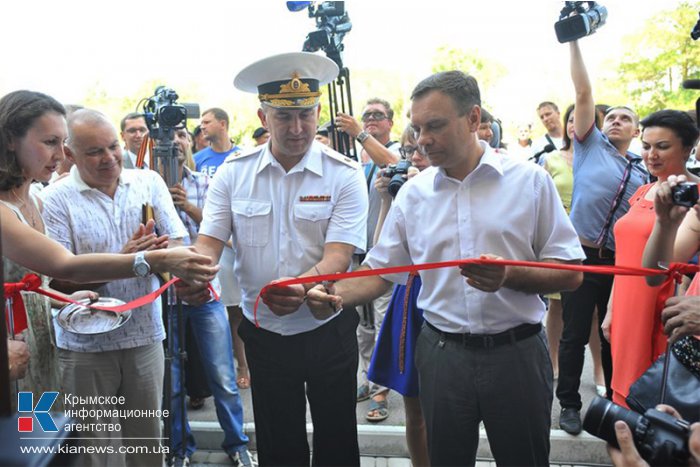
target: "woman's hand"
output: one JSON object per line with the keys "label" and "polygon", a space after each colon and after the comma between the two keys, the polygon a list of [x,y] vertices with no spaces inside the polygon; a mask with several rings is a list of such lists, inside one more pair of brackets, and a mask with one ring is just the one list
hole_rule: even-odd
{"label": "woman's hand", "polygon": [[218,265],[213,263],[211,257],[197,253],[196,249],[192,246],[188,246],[154,251],[146,253],[146,261],[152,266],[153,272],[169,272],[186,282],[197,284],[208,284],[215,276],[219,269]]}

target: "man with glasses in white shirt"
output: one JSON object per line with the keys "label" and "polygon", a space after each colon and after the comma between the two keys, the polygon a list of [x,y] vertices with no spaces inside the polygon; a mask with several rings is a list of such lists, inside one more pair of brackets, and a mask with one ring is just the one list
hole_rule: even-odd
{"label": "man with glasses in white shirt", "polygon": [[[426,422],[431,465],[474,465],[479,438],[479,423],[483,421],[494,458],[499,465],[548,465],[549,457],[553,374],[541,321],[546,309],[538,294],[579,287],[583,275],[579,272],[495,265],[466,265],[459,268],[445,268],[423,271],[418,306],[424,310],[425,323],[417,342],[415,362],[419,372],[420,398]],[[496,152],[476,136],[481,116],[479,88],[475,79],[457,70],[433,74],[417,85],[412,94],[411,121],[419,146],[433,165],[405,183],[397,195],[386,220],[379,241],[368,254],[362,270],[477,257],[578,264],[584,256],[576,234],[564,210],[551,178],[538,166],[517,161]],[[307,292],[307,302],[318,319],[329,312],[328,302],[335,306],[363,304],[389,289],[391,282],[406,283],[406,273],[341,280],[327,289],[319,285]]]}

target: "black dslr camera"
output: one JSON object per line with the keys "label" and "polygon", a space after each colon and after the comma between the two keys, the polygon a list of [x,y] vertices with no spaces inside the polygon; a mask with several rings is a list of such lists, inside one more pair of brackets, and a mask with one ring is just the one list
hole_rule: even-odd
{"label": "black dslr camera", "polygon": [[688,445],[690,434],[690,423],[655,409],[649,409],[642,415],[624,408],[600,397],[596,397],[591,403],[586,413],[583,423],[583,428],[589,433],[619,448],[614,427],[615,422],[619,420],[623,421],[630,427],[635,445],[642,458],[652,465],[670,466],[675,465],[687,465],[690,454]]}
{"label": "black dslr camera", "polygon": [[683,182],[673,187],[672,190],[673,204],[681,206],[690,207],[694,206],[698,201],[699,197],[698,184],[686,182]]}
{"label": "black dslr camera", "polygon": [[405,177],[403,176],[408,174],[408,169],[413,166],[409,160],[401,160],[395,164],[389,164],[383,173],[383,176],[390,179],[388,190],[392,197],[395,197],[399,190],[406,181]]}
{"label": "black dslr camera", "polygon": [[[555,31],[559,42],[562,43],[570,42],[594,33],[597,29],[605,23],[607,16],[607,9],[593,1],[566,1],[563,9],[561,10],[559,20],[555,24]],[[577,14],[572,16],[572,12]]]}

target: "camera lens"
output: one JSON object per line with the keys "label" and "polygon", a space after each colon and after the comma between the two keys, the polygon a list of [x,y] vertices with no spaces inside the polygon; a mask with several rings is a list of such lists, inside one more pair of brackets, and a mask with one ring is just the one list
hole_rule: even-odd
{"label": "camera lens", "polygon": [[391,196],[394,198],[406,180],[403,177],[401,173],[397,173],[392,177],[390,181],[387,189]]}
{"label": "camera lens", "polygon": [[590,404],[583,421],[583,427],[585,431],[615,446],[618,445],[615,433],[614,425],[616,421],[621,420],[627,423],[633,433],[643,417],[642,415],[633,412],[611,402],[606,399],[597,396]]}

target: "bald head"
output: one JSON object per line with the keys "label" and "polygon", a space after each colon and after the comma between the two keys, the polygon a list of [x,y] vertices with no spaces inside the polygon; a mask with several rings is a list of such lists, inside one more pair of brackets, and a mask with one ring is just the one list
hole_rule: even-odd
{"label": "bald head", "polygon": [[67,117],[68,137],[66,143],[71,149],[75,149],[76,142],[79,142],[84,130],[104,126],[110,127],[116,132],[112,124],[103,113],[92,109],[78,109]]}
{"label": "bald head", "polygon": [[98,189],[111,197],[115,193],[122,166],[122,153],[117,134],[116,129],[103,113],[89,109],[82,109],[71,114],[68,119],[68,138],[66,150],[66,156],[73,161],[83,182],[89,186]]}

